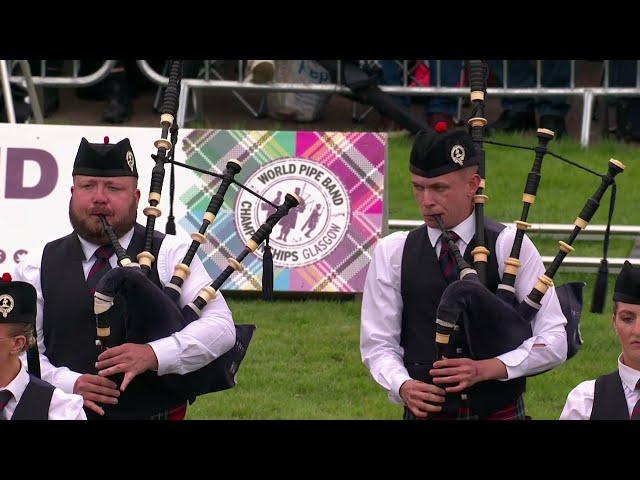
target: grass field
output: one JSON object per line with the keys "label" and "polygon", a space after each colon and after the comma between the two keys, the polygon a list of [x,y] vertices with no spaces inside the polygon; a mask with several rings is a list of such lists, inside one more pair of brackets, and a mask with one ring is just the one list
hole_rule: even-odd
{"label": "grass field", "polygon": [[[402,408],[389,402],[385,393],[372,379],[359,358],[359,322],[360,304],[358,300],[335,301],[323,300],[279,300],[269,304],[256,300],[228,299],[236,323],[256,323],[257,329],[251,347],[239,373],[237,387],[231,390],[201,397],[189,408],[188,419],[399,419]],[[579,280],[587,282],[581,329],[585,344],[574,358],[554,370],[530,379],[525,399],[528,412],[535,419],[557,419],[567,394],[577,383],[614,369],[619,349],[610,322],[612,283],[614,276],[610,276],[606,314],[589,314],[594,274],[562,273],[556,275],[556,283]],[[542,182],[529,218],[531,222],[572,223],[585,201],[599,185],[599,179],[547,156],[542,167]],[[512,221],[519,218],[523,185],[533,159],[533,152],[485,145],[487,161],[487,193],[490,197],[486,213],[499,221]],[[614,224],[637,224],[639,218],[634,200],[640,175],[635,165],[638,150],[632,146],[610,142],[591,145],[590,150],[583,150],[576,141],[564,140],[550,144],[551,150],[600,172],[605,173],[608,159],[614,157],[627,165],[627,171],[618,177],[618,191]],[[420,219],[411,194],[407,164],[411,143],[404,137],[389,139],[389,219]],[[602,252],[601,242],[577,241],[575,255],[598,256]],[[610,255],[625,258],[629,253],[634,241],[613,238]],[[556,255],[557,240],[533,237],[543,255]],[[536,140],[533,136],[500,136],[495,140],[534,146]],[[609,204],[608,194],[591,223],[604,225]]]}

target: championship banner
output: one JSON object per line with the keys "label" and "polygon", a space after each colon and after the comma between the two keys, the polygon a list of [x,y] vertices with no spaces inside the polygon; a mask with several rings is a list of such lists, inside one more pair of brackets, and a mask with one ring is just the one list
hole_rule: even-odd
{"label": "championship banner", "polygon": [[[228,160],[237,159],[243,167],[236,180],[275,204],[280,204],[286,193],[296,193],[304,201],[273,229],[269,241],[273,254],[275,291],[306,292],[361,292],[372,251],[386,221],[384,180],[387,151],[386,134],[362,132],[313,132],[180,129],[176,161],[221,174]],[[160,128],[92,127],[0,124],[0,222],[7,227],[0,241],[0,271],[11,271],[24,253],[71,232],[68,214],[73,161],[82,136],[91,142],[101,142],[106,135],[113,144],[125,137],[130,138],[140,178],[141,202],[145,203],[153,164],[150,155],[157,153],[153,143],[159,136]],[[253,233],[275,209],[250,193],[232,183],[217,217],[207,231],[207,241],[197,253],[213,279],[226,267],[228,258],[236,256]],[[178,234],[190,243],[189,235],[200,227],[204,211],[219,182],[215,177],[176,166],[174,212]],[[244,271],[233,274],[225,284],[223,290],[261,290],[263,246],[243,260]],[[169,211],[169,168],[167,163],[161,204],[162,215],[156,223],[156,229],[163,231]],[[140,206],[137,221],[143,225],[147,222]]]}

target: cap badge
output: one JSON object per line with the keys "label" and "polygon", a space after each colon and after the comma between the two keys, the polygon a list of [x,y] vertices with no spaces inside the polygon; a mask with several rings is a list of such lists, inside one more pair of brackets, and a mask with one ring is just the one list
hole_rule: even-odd
{"label": "cap badge", "polygon": [[459,145],[454,145],[451,150],[451,157],[454,163],[461,165],[459,166],[463,166],[464,161],[465,157],[465,150],[463,146]]}
{"label": "cap badge", "polygon": [[132,151],[129,150],[126,155],[126,161],[131,171],[132,173],[134,169],[135,159]]}
{"label": "cap badge", "polygon": [[13,310],[14,306],[14,301],[13,297],[7,294],[2,294],[4,295],[0,295],[0,312],[5,319],[9,313]]}

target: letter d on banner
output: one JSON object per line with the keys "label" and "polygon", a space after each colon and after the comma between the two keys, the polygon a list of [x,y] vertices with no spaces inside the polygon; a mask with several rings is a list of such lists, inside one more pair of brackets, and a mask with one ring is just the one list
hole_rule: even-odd
{"label": "letter d on banner", "polygon": [[[54,157],[48,152],[40,149],[24,148],[7,148],[7,170],[5,190],[5,198],[22,199],[33,199],[42,198],[50,194],[54,189],[56,185],[58,176],[58,168]],[[40,171],[40,176],[37,184],[30,186],[25,186],[25,163],[28,161],[34,162],[38,164]]]}

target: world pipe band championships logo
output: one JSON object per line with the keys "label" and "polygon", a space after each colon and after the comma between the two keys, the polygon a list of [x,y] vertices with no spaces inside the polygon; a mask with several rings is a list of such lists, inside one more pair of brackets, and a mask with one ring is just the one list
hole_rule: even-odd
{"label": "world pipe band championships logo", "polygon": [[[23,249],[17,249],[13,254],[13,260],[15,263],[19,263],[28,252],[27,250]],[[0,264],[2,264],[7,258],[7,253],[1,247],[0,249]]]}
{"label": "world pipe band championships logo", "polygon": [[[312,264],[328,256],[340,243],[348,229],[350,216],[350,199],[348,193],[338,178],[328,169],[322,165],[302,158],[288,157],[271,162],[257,170],[246,182],[247,186],[276,205],[280,205],[287,193],[294,193],[302,199],[301,204],[291,210],[274,228],[268,241],[272,249],[274,265],[291,268],[300,267]],[[276,209],[242,189],[236,200],[235,219],[239,234],[245,243]],[[261,258],[263,249],[259,248],[255,253]]]}

